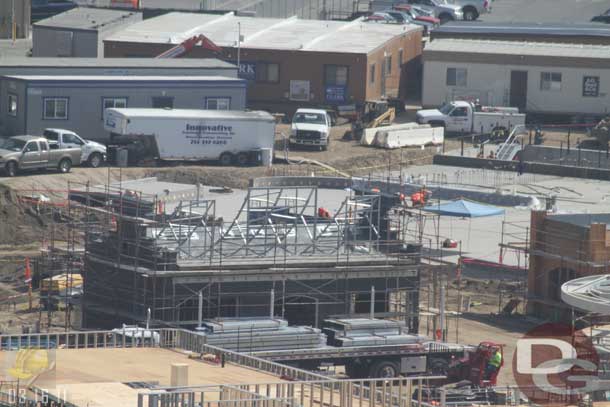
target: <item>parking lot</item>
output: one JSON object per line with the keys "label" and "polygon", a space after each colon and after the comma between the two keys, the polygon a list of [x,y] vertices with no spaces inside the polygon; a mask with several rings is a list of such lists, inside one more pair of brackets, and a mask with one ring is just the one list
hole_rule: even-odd
{"label": "parking lot", "polygon": [[589,22],[593,16],[597,15],[610,8],[610,0],[492,0],[492,13],[481,17],[481,21],[502,23],[511,22],[546,23],[555,23],[559,22],[572,24]]}

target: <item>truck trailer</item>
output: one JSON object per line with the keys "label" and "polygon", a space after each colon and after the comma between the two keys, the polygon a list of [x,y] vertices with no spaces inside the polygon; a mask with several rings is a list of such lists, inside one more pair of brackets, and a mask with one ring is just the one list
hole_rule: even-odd
{"label": "truck trailer", "polygon": [[110,108],[105,111],[104,127],[110,134],[110,145],[127,148],[130,162],[135,162],[151,160],[192,161],[219,160],[222,165],[245,165],[257,162],[270,163],[275,139],[275,119],[269,113],[261,111],[229,111],[205,110],[128,108]]}

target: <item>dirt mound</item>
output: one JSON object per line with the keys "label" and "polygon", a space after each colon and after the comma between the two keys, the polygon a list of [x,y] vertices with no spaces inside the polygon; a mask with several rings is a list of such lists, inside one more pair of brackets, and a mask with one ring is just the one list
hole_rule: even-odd
{"label": "dirt mound", "polygon": [[6,245],[11,246],[24,245],[39,242],[44,233],[46,228],[43,222],[31,211],[25,206],[21,204],[16,194],[8,187],[4,185],[0,185],[0,245]]}

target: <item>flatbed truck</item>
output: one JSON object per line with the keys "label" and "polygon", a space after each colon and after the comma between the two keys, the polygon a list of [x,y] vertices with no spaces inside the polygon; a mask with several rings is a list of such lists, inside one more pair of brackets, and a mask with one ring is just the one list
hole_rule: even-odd
{"label": "flatbed truck", "polygon": [[393,377],[425,374],[446,375],[453,362],[465,358],[469,351],[477,351],[475,346],[436,342],[425,342],[412,344],[347,347],[336,347],[328,346],[322,348],[257,352],[252,354],[257,357],[307,370],[317,370],[323,365],[344,366],[346,375],[353,379],[370,378],[389,378]]}

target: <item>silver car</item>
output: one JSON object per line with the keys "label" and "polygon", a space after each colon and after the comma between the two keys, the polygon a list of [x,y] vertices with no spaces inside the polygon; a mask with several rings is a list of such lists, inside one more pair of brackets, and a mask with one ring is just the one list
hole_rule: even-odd
{"label": "silver car", "polygon": [[482,14],[491,12],[491,6],[489,0],[446,0],[447,3],[462,7],[463,13],[463,19],[469,21],[473,21],[479,18],[480,15]]}
{"label": "silver car", "polygon": [[464,20],[464,15],[462,7],[457,5],[447,3],[441,0],[408,0],[409,4],[417,6],[422,9],[433,13],[434,17],[438,18],[443,23],[453,20]]}

